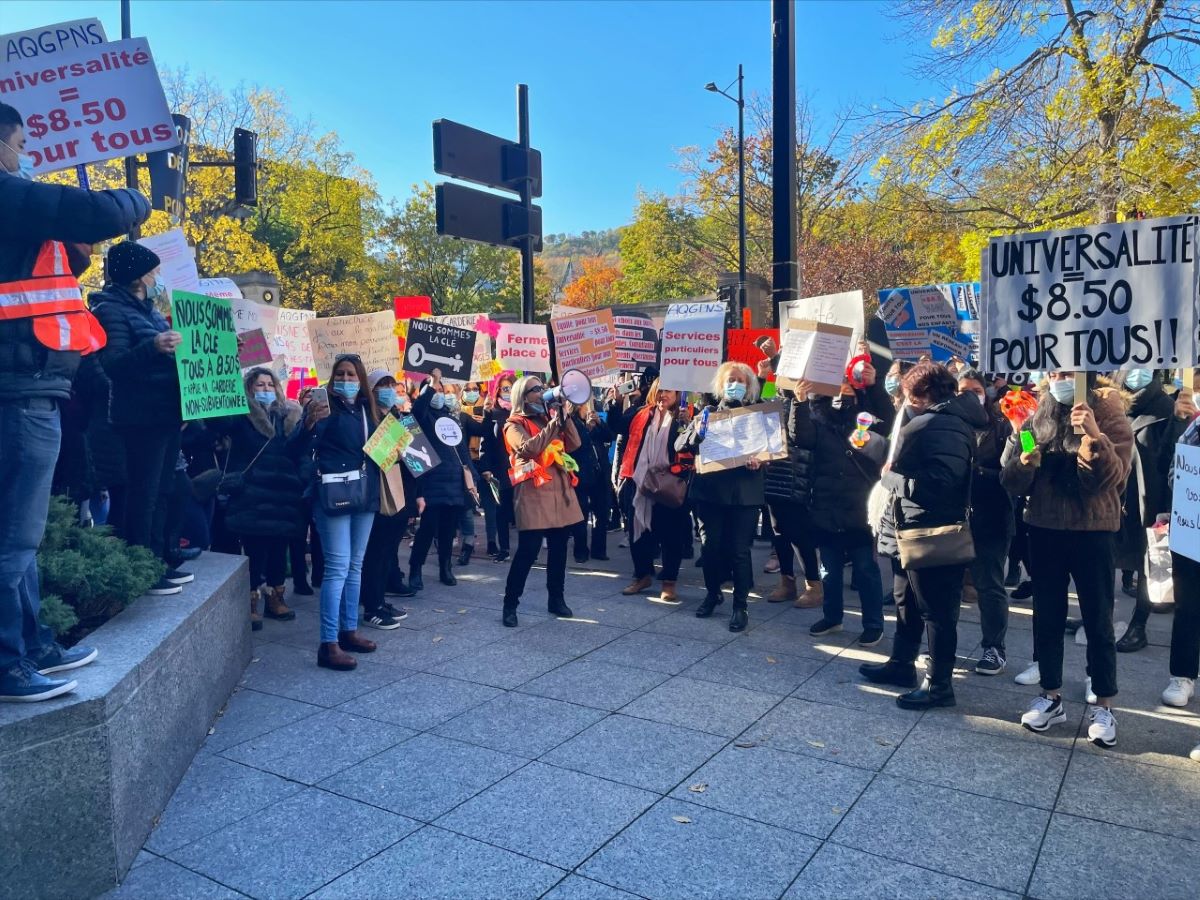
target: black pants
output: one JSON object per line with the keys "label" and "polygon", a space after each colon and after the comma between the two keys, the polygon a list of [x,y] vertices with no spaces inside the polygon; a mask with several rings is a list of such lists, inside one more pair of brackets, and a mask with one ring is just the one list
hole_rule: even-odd
{"label": "black pants", "polygon": [[265,584],[270,587],[279,587],[285,585],[287,554],[289,539],[285,537],[243,535],[241,541],[249,561],[251,589],[256,589]]}
{"label": "black pants", "polygon": [[462,506],[439,505],[426,507],[420,518],[420,523],[413,542],[410,560],[410,572],[419,572],[424,564],[431,545],[436,535],[438,546],[439,567],[449,567],[452,556],[453,542],[463,510]]}
{"label": "black pants", "polygon": [[512,488],[500,490],[500,496],[496,514],[496,525],[497,533],[496,538],[499,549],[505,552],[509,552],[511,548],[510,539],[510,530],[515,522],[514,497]]}
{"label": "black pants", "polygon": [[773,501],[768,504],[772,526],[776,536],[774,545],[782,576],[795,577],[795,552],[799,552],[806,582],[813,582],[821,579],[811,517],[807,507],[799,503],[784,501]]}
{"label": "black pants", "polygon": [[1032,525],[1028,527],[1031,571],[1035,603],[1034,638],[1043,691],[1056,692],[1062,687],[1064,631],[1068,608],[1068,585],[1073,578],[1087,638],[1087,673],[1092,679],[1092,689],[1100,699],[1117,695],[1116,656],[1113,620],[1114,598],[1113,535],[1106,532],[1069,531],[1039,528]]}
{"label": "black pants", "polygon": [[1149,581],[1147,570],[1147,559],[1144,552],[1136,584],[1136,602],[1134,612],[1131,618],[1130,626],[1144,626],[1147,621],[1152,610],[1148,587]]}
{"label": "black pants", "polygon": [[700,527],[704,577],[707,595],[711,597],[719,596],[722,584],[731,571],[734,584],[734,608],[745,607],[753,582],[751,551],[760,512],[759,507],[730,506],[699,501],[694,508]]}
{"label": "black pants", "polygon": [[515,608],[519,603],[520,598],[524,591],[529,573],[539,553],[544,539],[548,547],[547,582],[548,603],[565,602],[565,578],[568,541],[574,526],[566,526],[561,528],[520,530],[518,534],[518,546],[512,560],[507,578],[504,602],[505,608]]}
{"label": "black pants", "polygon": [[172,473],[170,494],[168,499],[164,529],[164,557],[170,566],[175,567],[182,563],[179,553],[183,529],[188,509],[188,502],[191,496],[191,486],[186,470],[177,469]]}
{"label": "black pants", "polygon": [[[581,558],[589,553],[593,556],[607,556],[607,532],[609,520],[609,487],[602,475],[596,475],[592,482],[585,486],[581,484],[575,487],[576,495],[584,516],[583,521],[573,528],[574,556]],[[588,525],[589,517],[594,517],[591,534],[590,549],[588,538]]]}
{"label": "black pants", "polygon": [[980,616],[983,648],[994,648],[1004,654],[1009,612],[1008,595],[1004,586],[1005,574],[1005,564],[1011,542],[1008,534],[995,537],[977,537],[974,542],[976,557],[969,567],[973,583],[977,591]]}
{"label": "black pants", "polygon": [[127,543],[147,547],[158,557],[165,560],[165,530],[169,505],[175,482],[174,473],[180,450],[181,439],[179,425],[123,427],[115,429],[123,441],[130,478],[125,491],[124,530],[122,536]]}
{"label": "black pants", "polygon": [[905,570],[894,559],[893,570],[895,578],[894,596],[896,601],[897,625],[891,659],[907,665],[914,664],[920,650],[923,629],[927,639],[931,660],[930,681],[933,686],[950,687],[957,648],[957,630],[965,566],[961,565]]}
{"label": "black pants", "polygon": [[635,542],[632,537],[633,525],[631,520],[629,531],[631,556],[634,564],[634,578],[641,578],[654,575],[654,562],[660,547],[662,552],[661,581],[674,583],[678,578],[687,531],[690,527],[690,520],[684,508],[671,508],[655,503],[652,508],[650,529],[642,533]]}
{"label": "black pants", "polygon": [[1171,639],[1170,674],[1174,677],[1197,678],[1200,674],[1200,563],[1172,552],[1172,576],[1175,608]]}
{"label": "black pants", "polygon": [[1010,542],[1008,562],[1009,568],[1014,568],[1016,564],[1023,564],[1027,576],[1030,568],[1029,557],[1028,530],[1023,515],[1024,504],[1018,501],[1014,506],[1014,533]]}
{"label": "black pants", "polygon": [[360,601],[367,617],[374,615],[382,606],[392,567],[396,564],[400,545],[408,527],[409,516],[402,512],[393,516],[376,515],[362,565]]}

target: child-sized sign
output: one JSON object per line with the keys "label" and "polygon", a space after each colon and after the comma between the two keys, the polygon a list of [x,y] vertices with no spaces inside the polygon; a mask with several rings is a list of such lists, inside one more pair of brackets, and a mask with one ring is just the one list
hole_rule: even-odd
{"label": "child-sized sign", "polygon": [[1173,499],[1169,533],[1170,550],[1195,561],[1200,561],[1200,447],[1179,443],[1175,447],[1173,479]]}
{"label": "child-sized sign", "polygon": [[549,374],[552,368],[549,341],[546,326],[541,324],[524,324],[502,323],[499,328],[496,341],[496,353],[499,364],[505,369],[543,374]]}
{"label": "child-sized sign", "polygon": [[249,413],[242,377],[230,301],[177,290],[172,297],[172,326],[183,338],[175,353],[180,385],[182,417],[185,421]]}
{"label": "child-sized sign", "polygon": [[411,413],[400,417],[401,423],[407,432],[409,439],[401,455],[400,459],[414,477],[419,477],[440,464],[441,459]]}
{"label": "child-sized sign", "polygon": [[470,378],[477,332],[440,323],[428,318],[409,319],[403,366],[406,372],[423,375],[432,375],[434,371],[439,371],[444,381],[451,383],[466,383]]}
{"label": "child-sized sign", "polygon": [[318,373],[323,378],[330,378],[336,358],[341,355],[356,355],[360,357],[367,373],[378,368],[394,373],[401,367],[394,329],[395,319],[392,312],[381,312],[326,318],[312,318],[306,322]]}
{"label": "child-sized sign", "polygon": [[1143,220],[992,238],[982,254],[982,364],[987,371],[1109,371],[1137,367],[1155,369],[1194,365],[1197,361],[1196,320],[1199,217],[1193,215]]}
{"label": "child-sized sign", "polygon": [[663,324],[660,372],[660,387],[678,391],[710,391],[713,379],[722,361],[725,326],[726,305],[725,301],[699,301],[670,304]]}
{"label": "child-sized sign", "polygon": [[779,385],[789,389],[801,380],[809,382],[811,393],[829,396],[838,396],[845,376],[846,360],[850,347],[853,333],[850,328],[822,323],[794,319],[788,321],[778,367]]}
{"label": "child-sized sign", "polygon": [[241,344],[239,352],[239,361],[243,369],[271,364],[273,357],[265,335],[263,329],[257,328],[237,334]]}
{"label": "child-sized sign", "polygon": [[613,315],[610,309],[599,309],[592,311],[584,311],[552,319],[550,324],[554,334],[558,376],[570,369],[578,369],[594,381],[618,373]]}
{"label": "child-sized sign", "polygon": [[391,415],[384,415],[382,421],[369,438],[362,449],[384,472],[392,467],[411,442],[411,436],[399,419]]}

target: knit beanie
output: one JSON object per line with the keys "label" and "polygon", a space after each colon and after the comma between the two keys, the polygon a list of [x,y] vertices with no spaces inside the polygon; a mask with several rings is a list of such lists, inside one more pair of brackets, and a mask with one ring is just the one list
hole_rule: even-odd
{"label": "knit beanie", "polygon": [[110,247],[107,256],[107,278],[112,284],[127,285],[144,276],[160,265],[160,258],[151,250],[132,240],[127,240]]}

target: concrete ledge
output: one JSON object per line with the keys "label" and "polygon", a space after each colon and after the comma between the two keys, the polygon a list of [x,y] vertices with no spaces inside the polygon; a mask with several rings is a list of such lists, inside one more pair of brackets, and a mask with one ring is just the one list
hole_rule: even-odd
{"label": "concrete ledge", "polygon": [[246,598],[249,590],[248,564],[244,557],[207,553],[186,567],[196,575],[180,596],[143,597],[86,639],[101,652],[98,661],[71,674],[80,682],[77,691],[60,699],[34,704],[0,704],[0,898],[81,898],[112,889],[125,874],[202,743],[215,716],[231,694],[251,656],[251,636]]}

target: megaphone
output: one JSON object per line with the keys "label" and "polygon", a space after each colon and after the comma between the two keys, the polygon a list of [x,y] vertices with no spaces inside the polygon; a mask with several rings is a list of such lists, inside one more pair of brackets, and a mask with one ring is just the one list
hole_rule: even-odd
{"label": "megaphone", "polygon": [[546,390],[543,394],[543,403],[548,407],[559,405],[565,400],[577,406],[581,406],[590,400],[592,396],[592,384],[588,376],[579,369],[570,369],[564,372],[559,385]]}

